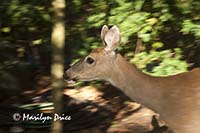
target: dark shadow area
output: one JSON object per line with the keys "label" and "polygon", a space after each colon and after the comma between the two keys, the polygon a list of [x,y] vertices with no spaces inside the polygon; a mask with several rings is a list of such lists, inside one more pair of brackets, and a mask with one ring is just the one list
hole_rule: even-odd
{"label": "dark shadow area", "polygon": [[[52,100],[51,94],[51,90],[49,90],[44,93],[35,96],[31,98],[23,97],[21,95],[22,101],[16,105],[15,101],[12,101],[16,99],[12,99],[6,101],[10,102],[8,107],[8,103],[4,102],[4,106],[1,102],[1,110],[0,115],[1,113],[0,125],[2,132],[4,132],[12,130],[12,128],[18,127],[22,128],[22,130],[26,132],[30,131],[41,132],[41,131],[48,132],[50,131],[51,124],[51,120],[48,120],[43,123],[41,121],[27,120],[29,121],[22,120],[23,114],[27,114],[37,116],[35,115],[43,113],[43,117],[52,116],[52,114],[50,113],[44,113],[47,112],[52,112],[52,109],[48,109],[48,107],[52,107],[52,105],[51,104],[46,106],[41,107],[40,105],[43,103],[52,103],[51,98]],[[107,109],[102,106],[100,106],[94,101],[82,101],[69,97],[71,96],[64,95],[63,100],[63,114],[68,115],[72,118],[69,120],[63,121],[64,127],[63,131],[78,131],[96,126],[100,125],[106,118],[113,119],[114,115],[111,111]],[[15,121],[13,120],[13,116],[15,113],[19,113],[21,118],[18,119],[20,120]],[[28,108],[30,109],[24,109],[27,107],[19,107],[23,105],[29,105]],[[40,110],[44,108],[43,112]],[[46,112],[45,108],[47,108]]]}
{"label": "dark shadow area", "polygon": [[[128,133],[134,131],[139,133],[145,131],[147,132],[149,129],[144,125],[136,123],[130,119],[126,122],[119,122],[127,117],[127,118],[132,115],[136,114],[144,107],[129,105],[125,102],[130,102],[132,101],[121,92],[109,85],[104,84],[104,88],[99,88],[98,90],[102,95],[95,100],[86,100],[88,99],[82,100],[73,98],[76,94],[76,93],[68,95],[65,94],[63,98],[63,114],[66,116],[70,116],[72,120],[63,120],[64,128],[63,130],[69,132],[88,131],[89,133],[91,128],[97,129],[102,133],[107,132],[111,132],[113,122],[125,123],[129,123],[127,128],[125,128]],[[17,97],[9,98],[5,101],[1,103],[1,108],[0,113],[1,117],[0,122],[1,131],[4,132],[10,131],[16,128],[18,128],[24,132],[49,132],[51,125],[51,121],[47,120],[43,123],[39,119],[38,121],[30,120],[26,121],[22,120],[23,114],[27,114],[37,116],[35,115],[43,113],[42,118],[52,116],[51,111],[52,113],[52,104],[49,104],[52,102],[51,89],[49,91],[48,88],[45,92],[41,92],[37,91],[35,94],[23,95],[20,96],[21,100],[16,104]],[[164,130],[158,126],[160,125],[154,125],[154,130],[150,133],[160,133]],[[18,113],[22,116],[19,121],[13,120],[13,114]],[[64,91],[73,91],[73,88],[69,88]],[[82,91],[87,94],[87,89]],[[154,119],[154,123],[158,122]]]}

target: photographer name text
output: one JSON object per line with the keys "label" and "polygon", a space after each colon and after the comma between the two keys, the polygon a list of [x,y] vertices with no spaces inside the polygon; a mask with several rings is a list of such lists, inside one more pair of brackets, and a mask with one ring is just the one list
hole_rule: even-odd
{"label": "photographer name text", "polygon": [[45,115],[42,113],[34,114],[30,114],[24,113],[22,114],[16,113],[14,114],[13,115],[13,120],[18,121],[22,120],[23,121],[41,121],[42,123],[46,123],[45,122],[50,120],[57,121],[57,120],[64,121],[68,121],[72,119],[71,116],[63,114],[60,115],[56,113],[52,115]]}

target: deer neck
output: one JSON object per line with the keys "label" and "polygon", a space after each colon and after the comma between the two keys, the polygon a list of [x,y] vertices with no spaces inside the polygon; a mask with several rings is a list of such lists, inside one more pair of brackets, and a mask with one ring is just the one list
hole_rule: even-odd
{"label": "deer neck", "polygon": [[159,102],[161,97],[161,93],[158,89],[158,87],[156,87],[153,85],[154,79],[155,78],[146,74],[145,74],[138,69],[137,68],[136,66],[131,64],[125,60],[122,56],[118,54],[114,63],[110,77],[108,80],[114,86],[118,88],[122,91],[128,96],[132,99],[146,106],[155,110],[155,111],[159,110]]}

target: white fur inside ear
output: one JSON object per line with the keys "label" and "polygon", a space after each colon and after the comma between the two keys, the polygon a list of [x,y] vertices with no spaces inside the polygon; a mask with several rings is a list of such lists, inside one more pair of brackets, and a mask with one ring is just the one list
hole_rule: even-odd
{"label": "white fur inside ear", "polygon": [[105,39],[104,38],[106,34],[109,30],[107,25],[105,25],[102,27],[101,34],[101,39]]}
{"label": "white fur inside ear", "polygon": [[105,50],[108,51],[113,51],[119,46],[120,42],[121,39],[119,30],[117,26],[113,26],[105,35],[104,40],[106,45]]}

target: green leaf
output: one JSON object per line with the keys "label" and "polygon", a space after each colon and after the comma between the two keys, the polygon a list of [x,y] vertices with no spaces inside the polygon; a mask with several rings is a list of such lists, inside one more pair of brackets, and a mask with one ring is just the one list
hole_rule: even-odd
{"label": "green leaf", "polygon": [[156,42],[152,44],[152,47],[155,49],[161,48],[165,45],[161,42]]}
{"label": "green leaf", "polygon": [[11,28],[9,27],[5,27],[1,29],[2,32],[9,33],[11,30]]}
{"label": "green leaf", "polygon": [[42,39],[40,39],[32,41],[33,46],[34,45],[38,45],[42,43]]}

